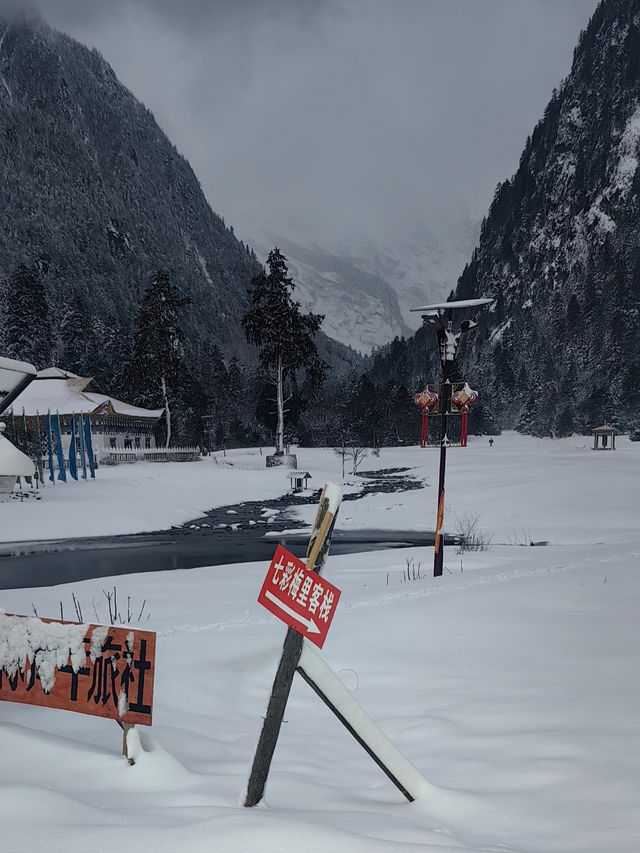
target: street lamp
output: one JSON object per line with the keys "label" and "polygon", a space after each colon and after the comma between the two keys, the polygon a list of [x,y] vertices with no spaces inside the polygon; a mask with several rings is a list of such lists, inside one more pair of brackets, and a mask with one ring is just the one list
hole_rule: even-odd
{"label": "street lamp", "polygon": [[471,320],[461,321],[458,331],[454,331],[453,324],[454,310],[461,310],[488,305],[495,301],[490,298],[474,299],[438,303],[420,307],[410,310],[422,313],[423,323],[436,329],[440,359],[442,367],[440,446],[440,456],[438,498],[434,546],[434,577],[443,575],[443,566],[444,544],[442,531],[444,515],[445,491],[446,450],[448,443],[448,417],[451,406],[451,376],[461,336],[477,327],[477,323]]}

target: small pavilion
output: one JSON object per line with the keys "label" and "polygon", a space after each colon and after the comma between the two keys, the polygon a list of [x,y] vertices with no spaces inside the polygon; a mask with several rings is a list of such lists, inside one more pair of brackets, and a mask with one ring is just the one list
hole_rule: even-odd
{"label": "small pavilion", "polygon": [[293,470],[287,473],[287,477],[289,478],[291,486],[291,494],[299,493],[308,487],[308,481],[311,477],[311,473],[303,471]]}
{"label": "small pavilion", "polygon": [[592,430],[594,441],[593,450],[609,450],[607,449],[615,450],[615,446],[616,428],[606,423],[601,426],[597,427]]}

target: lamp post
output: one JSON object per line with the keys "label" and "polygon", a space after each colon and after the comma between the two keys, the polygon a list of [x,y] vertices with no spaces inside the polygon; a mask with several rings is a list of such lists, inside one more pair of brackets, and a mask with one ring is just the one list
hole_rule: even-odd
{"label": "lamp post", "polygon": [[461,336],[476,327],[477,323],[471,320],[461,321],[458,332],[453,329],[454,311],[478,307],[491,304],[494,300],[490,298],[476,299],[438,303],[420,307],[411,310],[421,313],[424,323],[436,329],[439,354],[442,367],[442,385],[440,397],[441,414],[440,427],[440,455],[437,509],[434,548],[434,577],[443,575],[444,542],[442,530],[444,517],[445,498],[446,451],[448,444],[448,418],[451,405],[451,376]]}

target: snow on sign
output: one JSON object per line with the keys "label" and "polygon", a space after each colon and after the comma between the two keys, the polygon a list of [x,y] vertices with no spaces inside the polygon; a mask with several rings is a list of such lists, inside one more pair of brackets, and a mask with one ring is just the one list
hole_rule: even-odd
{"label": "snow on sign", "polygon": [[116,627],[77,623],[0,613],[0,700],[68,710],[116,720],[124,724],[151,725],[156,634],[152,632],[132,630],[128,627]]}
{"label": "snow on sign", "polygon": [[316,572],[307,570],[304,562],[279,545],[270,564],[264,583],[258,597],[258,602],[296,631],[322,649],[341,594],[339,590]]}

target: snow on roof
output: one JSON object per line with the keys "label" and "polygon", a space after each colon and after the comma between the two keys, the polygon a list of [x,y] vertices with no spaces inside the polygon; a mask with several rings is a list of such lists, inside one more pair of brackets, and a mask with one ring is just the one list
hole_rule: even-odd
{"label": "snow on roof", "polygon": [[57,412],[64,415],[92,413],[106,404],[111,406],[116,414],[140,418],[158,419],[163,413],[163,409],[147,409],[129,404],[110,396],[84,390],[91,382],[91,378],[83,377],[56,367],[52,367],[38,372],[36,379],[20,394],[12,404],[12,408],[15,414],[22,414],[23,408],[26,415],[46,414],[48,412]]}
{"label": "snow on roof", "polygon": [[0,357],[0,370],[6,370],[22,372],[28,375],[36,375],[36,369],[32,364],[16,360],[3,357]]}
{"label": "snow on roof", "polygon": [[65,371],[57,367],[50,367],[37,372],[37,378],[41,379],[59,378],[63,379],[72,378],[78,379],[82,377],[69,371]]}
{"label": "snow on roof", "polygon": [[126,415],[134,417],[150,417],[159,418],[164,412],[163,408],[150,410],[130,404],[108,396],[92,392],[83,392],[83,396],[96,403],[96,407],[109,402],[117,414]]}
{"label": "snow on roof", "polygon": [[34,464],[28,456],[19,450],[6,438],[2,434],[0,430],[0,475],[31,476],[34,474]]}
{"label": "snow on roof", "polygon": [[287,477],[291,479],[296,478],[312,478],[312,476],[309,472],[294,470],[290,470],[292,471],[287,472]]}

